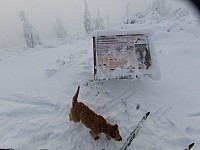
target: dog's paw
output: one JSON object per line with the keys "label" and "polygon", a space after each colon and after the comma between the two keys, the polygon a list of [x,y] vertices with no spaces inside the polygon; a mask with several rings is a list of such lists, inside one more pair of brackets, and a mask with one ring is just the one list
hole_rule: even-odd
{"label": "dog's paw", "polygon": [[107,135],[105,136],[108,138],[106,139],[111,140],[111,137]]}
{"label": "dog's paw", "polygon": [[95,134],[95,132],[91,130],[90,133],[92,137],[94,140],[98,140],[99,139],[99,135],[97,134]]}
{"label": "dog's paw", "polygon": [[95,136],[94,139],[94,140],[98,140],[99,138],[99,136]]}

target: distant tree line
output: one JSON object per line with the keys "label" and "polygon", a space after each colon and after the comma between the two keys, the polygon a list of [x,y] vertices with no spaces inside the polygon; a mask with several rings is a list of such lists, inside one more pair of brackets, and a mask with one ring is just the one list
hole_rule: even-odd
{"label": "distant tree line", "polygon": [[[32,48],[33,48],[37,45],[39,45],[42,43],[40,37],[34,28],[29,21],[24,11],[20,11],[19,14],[21,21],[22,19],[23,27],[23,33],[27,47]],[[100,13],[99,9],[97,9],[97,14],[96,18],[92,18],[90,12],[88,8],[88,4],[87,4],[86,0],[84,1],[85,5],[85,8],[83,18],[83,24],[85,31],[86,34],[89,35],[95,30],[102,30],[105,28],[104,23],[104,21]],[[147,12],[152,12],[150,11],[157,12],[160,16],[164,17],[169,13],[170,9],[167,7],[166,6],[166,0],[154,0],[149,6]],[[61,19],[57,13],[57,16],[55,22],[52,22],[52,26],[55,34],[57,38],[66,38],[68,35],[63,23]],[[137,22],[137,19],[135,19],[132,15],[131,17],[129,12],[130,8],[130,5],[128,2],[125,10],[124,23],[127,24],[133,24]],[[141,13],[137,13],[135,16],[136,18],[142,18],[143,16],[143,14]],[[109,26],[109,17],[110,16],[106,15],[107,23],[108,28]]]}
{"label": "distant tree line", "polygon": [[88,9],[88,6],[86,0],[85,3],[85,7],[84,18],[83,20],[85,32],[88,34],[90,34],[95,30],[100,30],[104,29],[104,21],[100,14],[100,12],[97,8],[97,17],[94,19],[91,18],[91,15]]}
{"label": "distant tree line", "polygon": [[[23,25],[23,34],[26,44],[28,48],[33,48],[36,46],[42,44],[41,39],[39,35],[35,29],[29,21],[29,20],[24,11],[20,11],[19,14],[21,20]],[[91,16],[91,15],[88,8],[87,2],[85,0],[85,9],[83,19],[83,23],[85,31],[87,35],[91,34],[94,30],[100,30],[104,29],[104,21],[100,14],[100,12],[97,8],[97,17],[93,19]],[[57,13],[57,16],[55,22],[52,22],[52,24],[53,30],[57,38],[66,38],[67,36],[68,35],[63,23],[61,19]],[[108,24],[109,26],[109,18],[110,17],[106,16],[107,18]]]}

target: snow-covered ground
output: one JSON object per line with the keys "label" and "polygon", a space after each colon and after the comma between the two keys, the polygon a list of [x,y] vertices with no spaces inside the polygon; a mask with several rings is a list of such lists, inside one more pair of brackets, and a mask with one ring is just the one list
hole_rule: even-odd
{"label": "snow-covered ground", "polygon": [[[114,80],[99,82],[87,82],[93,78],[93,63],[92,42],[92,38],[81,38],[77,40],[72,40],[54,48],[44,48],[40,47],[32,49],[17,48],[14,50],[5,49],[0,51],[0,148],[12,148],[21,150],[34,149],[40,149],[99,150],[103,149],[110,150],[116,150],[121,148],[126,139],[145,113],[149,111],[151,112],[149,119],[145,122],[141,130],[136,138],[131,145],[129,149],[140,150],[177,150],[186,148],[190,143],[195,142],[194,150],[198,150],[200,146],[200,71],[200,29],[198,24],[189,18],[184,20],[174,21],[166,21],[156,24],[151,24],[136,25],[132,28],[150,26],[154,32],[152,39],[160,60],[162,76],[160,80]],[[123,140],[119,142],[112,140],[109,142],[103,133],[98,141],[92,139],[87,128],[80,123],[70,122],[68,116],[73,96],[76,90],[78,85],[81,85],[79,100],[86,104],[97,113],[103,115],[109,123],[113,124],[118,123]],[[140,108],[136,109],[139,104]]]}

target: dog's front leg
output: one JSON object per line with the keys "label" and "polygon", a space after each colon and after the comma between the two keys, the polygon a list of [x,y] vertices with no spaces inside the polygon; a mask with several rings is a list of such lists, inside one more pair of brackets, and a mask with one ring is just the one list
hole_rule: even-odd
{"label": "dog's front leg", "polygon": [[94,132],[95,131],[91,130],[90,133],[92,137],[94,140],[98,140],[99,138],[99,134]]}
{"label": "dog's front leg", "polygon": [[72,121],[72,116],[70,112],[69,116],[69,120]]}
{"label": "dog's front leg", "polygon": [[111,140],[111,137],[107,135],[105,136],[108,138],[106,139]]}

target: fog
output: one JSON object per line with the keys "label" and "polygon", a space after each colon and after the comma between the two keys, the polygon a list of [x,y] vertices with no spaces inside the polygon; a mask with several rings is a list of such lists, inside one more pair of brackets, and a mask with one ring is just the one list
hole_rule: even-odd
{"label": "fog", "polygon": [[[38,32],[42,39],[46,39],[55,37],[53,31],[52,24],[56,19],[56,15],[58,14],[64,24],[66,30],[69,36],[71,36],[84,33],[83,21],[84,9],[85,9],[84,0],[0,0],[0,45],[4,44],[6,48],[6,46],[11,44],[15,45],[18,43],[24,42],[23,35],[22,22],[19,17],[19,12],[24,11],[29,20],[29,21]],[[92,18],[95,18],[97,14],[97,9],[99,9],[101,15],[104,19],[105,26],[107,26],[107,22],[106,19],[108,15],[109,21],[111,25],[117,23],[121,19],[122,19],[125,14],[125,11],[128,1],[130,5],[130,14],[138,11],[142,11],[146,10],[150,2],[146,0],[87,0],[88,7],[91,14]]]}

